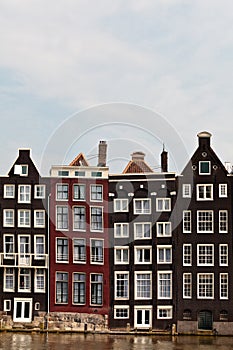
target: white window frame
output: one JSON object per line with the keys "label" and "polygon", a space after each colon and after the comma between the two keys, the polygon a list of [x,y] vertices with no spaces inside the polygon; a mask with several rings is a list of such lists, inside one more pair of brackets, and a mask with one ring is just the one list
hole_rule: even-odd
{"label": "white window frame", "polygon": [[[192,266],[192,244],[183,244],[183,266]],[[188,255],[185,251],[185,250],[188,246],[190,250],[190,252]],[[188,257],[190,261],[190,263],[186,263],[185,260],[186,257]]]}
{"label": "white window frame", "polygon": [[[87,254],[86,249],[87,251],[86,247],[87,248],[86,244],[86,240],[85,238],[77,237],[75,239],[74,237],[72,241],[73,257],[73,263],[76,264],[86,264]],[[78,255],[75,254],[75,240],[80,240],[80,241],[82,240],[84,244],[83,245],[82,247],[84,247],[84,254],[82,254],[79,253]],[[81,258],[79,259],[76,258],[76,256],[80,257],[80,254],[81,256]],[[81,245],[80,246],[81,248]]]}
{"label": "white window frame", "polygon": [[[93,232],[103,232],[104,230],[104,215],[103,210],[104,212],[103,206],[90,206],[90,231]],[[100,215],[93,215],[92,209],[96,209],[101,211],[101,221],[93,221],[93,217],[94,218],[100,217]],[[97,224],[98,227],[99,223],[101,223],[100,227],[94,228],[93,227],[94,224]]]}
{"label": "white window frame", "polygon": [[31,266],[31,248],[32,250],[31,241],[32,237],[28,234],[21,234],[19,235],[18,236],[18,243],[19,261],[19,265],[23,267],[27,267]]}
{"label": "white window frame", "polygon": [[191,184],[183,184],[182,187],[182,194],[183,198],[191,198]]}
{"label": "white window frame", "polygon": [[[114,274],[114,299],[117,300],[128,300],[129,298],[129,282],[130,284],[129,275],[129,271],[115,271]],[[123,286],[123,293],[125,293],[125,296],[118,296],[118,280],[120,286]],[[125,276],[123,279],[118,277],[119,275],[123,275]],[[121,281],[123,281],[123,285],[122,283]],[[126,287],[125,285],[126,282]]]}
{"label": "white window frame", "polygon": [[[69,184],[67,183],[57,183],[56,186],[56,201],[68,201],[69,199]],[[66,186],[67,190],[68,191],[61,190],[63,191],[58,191],[58,187],[61,186],[63,189],[63,187],[65,188]],[[58,198],[58,193],[62,193],[62,198]],[[67,198],[63,198],[64,193],[68,194],[67,195]]]}
{"label": "white window frame", "polygon": [[[41,210],[42,209],[38,210],[34,210],[34,227],[37,228],[44,228],[45,226],[45,210]],[[42,214],[43,212],[42,218],[37,218],[37,214],[40,214],[38,213]],[[38,220],[42,222],[41,224],[39,223],[38,225]]]}
{"label": "white window frame", "polygon": [[[219,233],[228,233],[228,210],[219,210]],[[226,225],[226,229],[221,229],[223,223],[225,227]],[[225,217],[223,221],[222,215],[223,213]]]}
{"label": "white window frame", "polygon": [[[45,269],[43,267],[39,267],[35,269],[34,284],[34,289],[35,293],[45,293],[46,289],[46,278]],[[44,283],[43,281],[44,288],[38,288],[38,282],[37,277],[41,277],[39,276],[43,277],[43,279]],[[42,270],[43,272],[44,273],[39,273],[39,270]]]}
{"label": "white window frame", "polygon": [[[14,292],[15,290],[15,268],[11,267],[4,267],[4,271],[3,284],[3,292]],[[12,276],[13,286],[12,288],[6,288],[6,276],[9,275],[7,276]],[[7,269],[12,269],[12,273],[8,273],[8,275],[6,272]]]}
{"label": "white window frame", "polygon": [[[165,271],[159,270],[161,271],[157,271],[157,299],[160,300],[168,300],[172,299],[173,287],[173,274],[171,270],[168,271],[164,270]],[[169,275],[170,277],[169,281],[170,281],[169,289],[169,294],[168,296],[164,296],[161,294],[160,281],[161,281],[160,276],[163,275]]]}
{"label": "white window frame", "polygon": [[27,209],[18,209],[18,227],[29,227],[27,228],[31,227],[31,210]]}
{"label": "white window frame", "polygon": [[[196,197],[197,201],[212,201],[213,199],[213,184],[197,184],[196,187]],[[203,198],[201,197],[200,196],[201,187],[203,190]],[[210,189],[210,197],[208,197],[208,189]]]}
{"label": "white window frame", "polygon": [[[197,233],[205,234],[206,233],[213,233],[214,225],[214,214],[213,210],[198,210],[197,213]],[[200,221],[200,215],[204,213],[209,214],[211,214],[211,221]],[[200,229],[200,223],[205,223],[205,226],[208,222],[210,226],[210,222],[211,224],[211,228],[207,230],[204,230]]]}
{"label": "white window frame", "polygon": [[[90,201],[95,202],[103,202],[103,185],[99,184],[91,184],[90,187]],[[100,196],[100,199],[93,198],[93,194],[96,193],[98,198],[98,194],[102,194]],[[101,190],[102,191],[98,191],[97,188],[100,188]],[[95,187],[96,191],[94,193],[93,190]]]}
{"label": "white window frame", "polygon": [[[45,258],[45,235],[35,235],[34,238],[34,259],[37,260],[44,260]],[[43,253],[37,253],[37,246],[42,246],[43,248]],[[42,238],[43,242],[41,243],[37,242],[37,238]]]}
{"label": "white window frame", "polygon": [[[151,199],[149,198],[135,198],[133,199],[134,211],[134,215],[147,215],[151,214]],[[145,208],[145,204],[148,203],[148,208]],[[137,206],[138,204],[140,208],[137,208]]]}
{"label": "white window frame", "polygon": [[[86,199],[86,185],[82,183],[74,183],[73,186],[73,200],[76,201],[85,201]],[[79,188],[79,192],[81,194],[83,193],[83,196],[79,195],[81,196],[79,196],[80,198],[75,197],[75,187],[78,187],[83,188],[83,191],[82,190],[81,192]]]}
{"label": "white window frame", "polygon": [[[134,239],[136,240],[141,239],[139,240],[144,239],[151,239],[152,235],[151,234],[151,222],[137,222],[135,223],[134,224]],[[141,236],[139,236],[137,231],[137,227],[138,227],[141,226]],[[149,226],[149,236],[146,236],[147,231],[145,230],[146,226]]]}
{"label": "white window frame", "polygon": [[[18,203],[31,203],[31,185],[27,184],[19,184],[18,187]],[[21,193],[21,189],[24,189],[23,193],[22,191]],[[21,200],[21,196],[22,194],[23,198]],[[26,196],[26,200],[25,198]]]}
{"label": "white window frame", "polygon": [[[21,266],[18,270],[18,292],[26,293],[31,292],[31,269],[27,267],[23,268]],[[23,276],[28,277],[28,288],[24,287],[26,288],[21,288],[20,281],[20,277]],[[26,270],[29,272],[27,273],[22,273],[20,272],[24,270]]]}
{"label": "white window frame", "polygon": [[[73,230],[76,231],[80,231],[85,232],[86,230],[86,207],[81,205],[76,205],[72,207],[73,226]],[[79,218],[84,218],[84,220],[75,221],[76,214]],[[84,216],[82,212],[80,216],[80,213],[75,212],[77,208],[84,212]],[[78,222],[79,223],[84,226],[81,228],[79,228],[75,226]]]}
{"label": "white window frame", "polygon": [[[129,210],[128,206],[129,202],[128,204],[128,199],[124,198],[116,198],[118,199],[114,199],[114,212],[128,212]],[[118,206],[119,204],[119,208]]]}
{"label": "white window frame", "polygon": [[[104,295],[103,291],[104,283],[104,277],[102,273],[90,273],[90,305],[96,305],[100,306],[103,305],[103,301]],[[95,292],[100,290],[99,286],[101,286],[101,303],[93,303],[92,300],[92,286],[95,286],[93,285],[98,285],[97,290],[95,287]],[[95,276],[99,279],[97,280],[92,280],[92,276],[93,278]],[[98,298],[98,296],[94,295],[97,300]]]}
{"label": "white window frame", "polygon": [[[4,184],[4,198],[15,198],[15,184]],[[12,193],[14,194],[10,195],[6,193],[8,192],[7,190],[8,188],[12,188]]]}
{"label": "white window frame", "polygon": [[[104,263],[104,239],[96,238],[91,238],[90,241],[90,264],[101,265],[105,264]],[[92,252],[92,248],[97,248],[100,247],[102,250],[102,255],[96,254],[93,255]],[[102,242],[102,246],[93,246],[92,243],[92,242],[97,241]]]}
{"label": "white window frame", "polygon": [[[114,246],[114,264],[117,265],[124,265],[129,264],[129,246]],[[127,260],[124,260],[124,254],[125,250],[127,253]],[[121,252],[120,253],[120,259],[118,259],[117,251]]]}
{"label": "white window frame", "polygon": [[227,185],[226,183],[224,184],[219,184],[219,198],[224,198],[228,197],[227,192]]}
{"label": "white window frame", "polygon": [[[151,271],[147,271],[143,270],[144,271],[135,271],[134,276],[135,277],[134,286],[135,300],[148,300],[152,299],[152,273]],[[148,286],[144,286],[144,288],[141,287],[143,287],[141,284],[140,289],[140,293],[145,293],[145,289],[147,294],[149,291],[149,296],[138,296],[138,283],[139,281],[137,276],[139,276],[140,275],[146,275],[150,278],[143,281],[149,281],[149,289],[148,291],[147,288]],[[141,279],[140,282],[143,282]]]}
{"label": "white window frame", "polygon": [[28,176],[28,164],[15,164],[14,167],[14,174],[17,175],[24,176]]}
{"label": "white window frame", "polygon": [[[219,293],[220,299],[224,299],[226,300],[228,299],[229,289],[229,277],[228,273],[220,273],[219,278]],[[225,293],[224,294],[226,295],[223,295],[223,292],[224,284],[226,285],[225,289]],[[225,276],[226,282],[223,282],[222,278],[224,277],[222,276]]]}
{"label": "white window frame", "polygon": [[[72,304],[75,305],[86,305],[86,284],[87,282],[86,273],[80,272],[73,272],[72,277]],[[75,301],[75,287],[76,283],[79,287],[78,290],[78,297],[79,301]],[[80,285],[82,285],[82,290],[80,288]],[[84,294],[81,293],[81,291],[83,291]],[[83,302],[82,300],[79,300],[83,298]]]}
{"label": "white window frame", "polygon": [[4,306],[3,311],[6,312],[11,311],[11,300],[9,299],[4,299]]}
{"label": "white window frame", "polygon": [[[171,210],[171,198],[156,198],[156,211],[159,212],[170,212]],[[159,203],[161,202],[162,206],[160,207]]]}
{"label": "white window frame", "polygon": [[[3,209],[3,226],[6,227],[14,227],[15,225],[15,216],[14,209]],[[11,213],[12,218],[10,219],[12,219],[12,223],[10,223],[10,224],[6,222],[7,220],[7,215],[5,214],[10,213]]]}
{"label": "white window frame", "polygon": [[[156,222],[156,225],[157,237],[171,237],[172,235],[172,231],[171,222]],[[163,232],[162,233],[161,235],[159,228],[160,227],[161,227]],[[168,233],[167,232],[167,228],[169,228]]]}
{"label": "white window frame", "polygon": [[[69,263],[69,239],[65,237],[56,237],[56,244],[55,248],[56,254],[56,263]],[[61,257],[61,259],[58,259],[58,240],[62,240],[68,243],[66,244],[68,245],[62,245],[62,247],[67,247],[67,254],[64,254],[64,252],[62,252]]]}
{"label": "white window frame", "polygon": [[[114,223],[114,238],[128,238],[129,236],[129,224],[127,223]],[[120,235],[117,235],[116,232],[118,231],[118,227],[120,231]],[[124,227],[126,230],[126,236],[124,233]]]}
{"label": "white window frame", "polygon": [[[208,244],[204,243],[206,244],[197,244],[197,266],[214,266],[214,244]],[[208,248],[211,248],[212,251],[211,254],[207,254],[208,252]],[[204,248],[204,252],[202,255],[200,252],[201,248],[203,250]],[[204,259],[205,261],[206,262],[200,262],[200,259]],[[209,262],[206,260],[211,259],[211,262]]]}
{"label": "white window frame", "polygon": [[[157,264],[171,264],[172,262],[172,245],[157,245]],[[170,260],[167,260],[166,254],[166,250],[169,250],[170,252]],[[162,260],[160,260],[160,251],[164,251],[163,252],[164,259]]]}
{"label": "white window frame", "polygon": [[[45,197],[46,189],[46,185],[42,184],[36,184],[34,187],[34,198],[37,199],[44,199]],[[37,192],[41,193],[39,196],[37,193]]]}
{"label": "white window frame", "polygon": [[[151,264],[152,262],[152,246],[134,246],[134,263],[138,265],[144,265]],[[149,251],[150,257],[149,261],[145,261],[145,251]],[[142,261],[139,261],[138,256],[138,251],[141,251],[141,257]]]}
{"label": "white window frame", "polygon": [[[69,227],[69,207],[66,205],[56,205],[56,230],[59,231],[68,231]],[[62,227],[58,227],[58,215],[61,215],[62,217]],[[62,208],[62,213],[58,213],[58,209],[61,208]],[[63,227],[65,222],[67,222],[67,227]],[[63,209],[66,209],[67,212],[65,213],[63,213]],[[63,220],[66,215],[67,217],[67,221]]]}
{"label": "white window frame", "polygon": [[[4,246],[3,247],[4,255],[4,259],[14,259],[15,257],[15,239],[14,234],[4,234],[3,237],[3,242]],[[11,237],[12,239],[11,245],[12,249],[12,251],[8,252],[6,250],[6,237]]]}
{"label": "white window frame", "polygon": [[[115,305],[114,308],[114,319],[129,319],[129,306],[125,305]],[[117,315],[118,311],[116,310],[122,310],[127,311],[127,316],[119,316]],[[120,311],[119,312],[120,315]]]}
{"label": "white window frame", "polygon": [[[219,266],[228,266],[228,258],[229,260],[228,251],[228,244],[219,244]],[[223,253],[221,248],[225,248],[226,249],[226,253]],[[224,263],[223,264],[222,259],[226,260],[226,263]]]}
{"label": "white window frame", "polygon": [[[157,305],[157,319],[172,319],[173,317],[173,306],[167,305],[169,306],[163,305]],[[166,313],[167,313],[166,317],[164,314],[164,316],[160,316],[160,311],[162,311]]]}
{"label": "white window frame", "polygon": [[[186,273],[183,273],[183,299],[191,299],[192,297],[192,273],[188,272],[184,272]],[[190,293],[187,293],[186,285],[187,286],[188,286]],[[187,283],[186,277],[190,278],[189,279],[189,280]]]}
{"label": "white window frame", "polygon": [[[209,299],[213,300],[214,298],[214,273],[198,273],[197,276],[197,299]],[[200,277],[202,276],[206,276],[206,277],[208,276],[212,278],[212,295],[210,296],[200,296]],[[205,292],[209,289],[206,284],[205,287]]]}
{"label": "white window frame", "polygon": [[[192,214],[191,210],[183,210],[183,233],[191,233],[192,231]],[[190,229],[186,229],[186,224],[190,226]]]}
{"label": "white window frame", "polygon": [[[210,175],[211,173],[211,162],[209,161],[199,161],[199,175]],[[201,172],[201,167],[202,163],[208,163],[209,165],[209,172]]]}

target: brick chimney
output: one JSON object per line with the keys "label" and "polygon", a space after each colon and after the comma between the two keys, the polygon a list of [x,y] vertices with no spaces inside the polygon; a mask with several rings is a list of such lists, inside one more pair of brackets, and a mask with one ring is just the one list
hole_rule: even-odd
{"label": "brick chimney", "polygon": [[161,154],[161,168],[162,172],[168,172],[168,152],[164,150],[166,149],[163,146],[163,150]]}
{"label": "brick chimney", "polygon": [[100,141],[99,143],[98,160],[98,166],[103,167],[107,166],[106,165],[107,149],[107,145],[106,141]]}

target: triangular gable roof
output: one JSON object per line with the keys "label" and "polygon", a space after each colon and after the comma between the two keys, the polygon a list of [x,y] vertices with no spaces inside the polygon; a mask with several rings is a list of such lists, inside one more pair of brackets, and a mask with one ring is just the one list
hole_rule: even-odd
{"label": "triangular gable roof", "polygon": [[152,173],[153,171],[147,164],[145,161],[141,160],[131,160],[124,169],[123,174],[130,173]]}
{"label": "triangular gable roof", "polygon": [[79,153],[79,155],[68,165],[71,166],[89,166],[89,164],[86,159],[83,153]]}

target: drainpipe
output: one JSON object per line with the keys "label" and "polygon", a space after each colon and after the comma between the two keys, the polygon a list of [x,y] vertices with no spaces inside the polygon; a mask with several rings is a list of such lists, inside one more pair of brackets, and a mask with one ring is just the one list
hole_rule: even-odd
{"label": "drainpipe", "polygon": [[[48,274],[47,287],[47,302],[48,304],[47,309],[47,313],[49,316],[50,308],[50,272],[49,256],[50,244],[50,202],[51,192],[48,196],[47,203],[47,230],[48,232],[47,243],[48,241],[47,246],[48,260],[47,258],[48,271],[47,276]],[[47,317],[47,325],[46,327],[48,331],[48,315]]]}

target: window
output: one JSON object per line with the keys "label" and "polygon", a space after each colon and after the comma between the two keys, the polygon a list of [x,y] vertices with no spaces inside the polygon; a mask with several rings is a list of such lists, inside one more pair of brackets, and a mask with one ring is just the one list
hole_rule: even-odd
{"label": "window", "polygon": [[186,308],[183,312],[183,320],[191,320],[192,319],[192,315],[191,310],[187,309]]}
{"label": "window", "polygon": [[35,236],[34,244],[35,244],[34,250],[35,254],[34,258],[37,259],[45,259],[45,236],[41,235],[37,235],[39,236]]}
{"label": "window", "polygon": [[129,247],[114,247],[114,263],[117,264],[128,264],[129,262]]}
{"label": "window", "polygon": [[6,292],[14,292],[15,286],[15,282],[14,284],[15,279],[14,268],[10,268],[6,267],[5,269],[4,267],[4,282],[3,291]]}
{"label": "window", "polygon": [[189,210],[184,210],[183,213],[183,233],[191,233],[191,211]]}
{"label": "window", "polygon": [[197,247],[197,265],[200,266],[213,266],[214,264],[214,245],[212,244],[198,244]]}
{"label": "window", "polygon": [[68,228],[68,206],[56,206],[56,229],[59,230],[67,230]]}
{"label": "window", "polygon": [[41,199],[45,198],[45,191],[46,187],[45,185],[41,185],[37,184],[39,185],[35,185],[34,190],[34,198],[37,199]]}
{"label": "window", "polygon": [[219,210],[219,233],[227,233],[228,231],[228,211],[226,210]]}
{"label": "window", "polygon": [[128,319],[129,317],[129,306],[127,306],[121,305],[123,306],[118,305],[116,306],[114,306],[114,319]]}
{"label": "window", "polygon": [[197,297],[200,299],[213,299],[214,297],[214,274],[212,273],[198,273],[197,276],[198,283],[197,288]]}
{"label": "window", "polygon": [[151,299],[152,297],[152,280],[151,282],[152,273],[150,272],[135,272],[135,299]]}
{"label": "window", "polygon": [[103,264],[104,260],[104,242],[103,240],[91,239],[91,263]]}
{"label": "window", "polygon": [[134,199],[134,213],[135,215],[140,214],[150,214],[151,212],[151,200],[149,199]]}
{"label": "window", "polygon": [[20,268],[19,271],[19,278],[18,291],[21,292],[30,292],[31,290],[31,270],[27,268]]}
{"label": "window", "polygon": [[171,199],[169,198],[157,198],[156,201],[156,209],[158,212],[167,211],[171,211]]}
{"label": "window", "polygon": [[228,321],[228,311],[226,310],[221,310],[220,313],[220,320],[223,321]]}
{"label": "window", "polygon": [[4,209],[3,212],[3,226],[6,227],[14,227],[14,210],[12,209]]}
{"label": "window", "polygon": [[84,305],[86,301],[86,296],[85,292],[86,288],[86,274],[84,273],[73,273],[73,304],[80,304]]}
{"label": "window", "polygon": [[18,227],[30,227],[31,225],[31,217],[30,219],[31,214],[30,210],[24,210],[20,209],[19,211],[18,209]]}
{"label": "window", "polygon": [[45,210],[34,210],[34,227],[41,228],[41,227],[45,227]]}
{"label": "window", "polygon": [[14,235],[6,235],[5,233],[4,238],[4,258],[13,259],[14,257]]}
{"label": "window", "polygon": [[151,237],[151,223],[134,223],[134,238],[137,239],[150,239]]}
{"label": "window", "polygon": [[76,206],[74,207],[73,208],[73,228],[74,230],[78,230],[85,231],[86,229],[86,208],[81,206]]}
{"label": "window", "polygon": [[68,239],[66,238],[56,238],[56,262],[68,262]]}
{"label": "window", "polygon": [[172,317],[173,311],[173,307],[171,306],[157,306],[157,319],[172,319],[173,315]]}
{"label": "window", "polygon": [[211,171],[210,173],[210,161],[200,161],[199,164],[199,174],[202,175],[210,175]]}
{"label": "window", "polygon": [[69,176],[69,171],[65,170],[59,170],[58,172],[58,176],[63,176],[61,177],[65,176]]}
{"label": "window", "polygon": [[191,184],[183,184],[182,188],[182,192],[183,198],[191,198]]}
{"label": "window", "polygon": [[227,197],[227,184],[219,184],[219,197]]}
{"label": "window", "polygon": [[31,201],[31,186],[29,185],[18,185],[18,203],[30,203]]}
{"label": "window", "polygon": [[115,289],[114,287],[115,293],[115,299],[128,299],[129,297],[129,272],[127,272],[121,271],[123,272],[115,272]]}
{"label": "window", "polygon": [[190,273],[184,273],[183,276],[183,298],[186,299],[188,298],[192,298],[192,274]]}
{"label": "window", "polygon": [[22,266],[30,266],[31,262],[31,256],[30,251],[31,253],[30,235],[19,235],[18,238],[18,251],[20,252],[19,261],[19,265]]}
{"label": "window", "polygon": [[197,200],[213,200],[213,185],[211,184],[198,184],[197,187]]}
{"label": "window", "polygon": [[213,233],[213,211],[207,210],[209,211],[204,211],[197,211],[197,233]]}
{"label": "window", "polygon": [[84,184],[74,184],[73,187],[73,199],[76,200],[81,200],[81,201],[85,200],[86,196],[86,188]]}
{"label": "window", "polygon": [[45,291],[45,269],[41,268],[36,268],[35,271],[35,292],[44,293]]}
{"label": "window", "polygon": [[15,185],[4,185],[4,198],[14,198],[15,196]]}
{"label": "window", "polygon": [[228,244],[220,244],[219,247],[219,265],[222,266],[228,266]]}
{"label": "window", "polygon": [[75,171],[75,176],[80,177],[85,177],[85,171]]}
{"label": "window", "polygon": [[170,271],[158,271],[158,299],[171,299],[172,297],[172,272]]}
{"label": "window", "polygon": [[90,274],[91,286],[91,305],[102,305],[103,301],[103,275],[101,274]]}
{"label": "window", "polygon": [[91,231],[102,231],[103,229],[103,208],[101,207],[92,207],[90,208],[91,212]]}
{"label": "window", "polygon": [[16,164],[14,167],[14,174],[22,176],[27,176],[28,174],[28,165],[20,165]]}
{"label": "window", "polygon": [[56,184],[56,200],[68,200],[68,184]]}
{"label": "window", "polygon": [[6,312],[11,311],[11,300],[9,300],[5,299],[4,302],[4,307],[5,308],[2,310]]}
{"label": "window", "polygon": [[228,299],[228,273],[220,273],[220,299]]}
{"label": "window", "polygon": [[78,239],[73,239],[73,262],[76,263],[85,263],[86,261],[86,243],[85,239],[79,238],[80,239],[76,238]]}
{"label": "window", "polygon": [[158,222],[156,223],[157,229],[157,237],[162,237],[171,236],[171,222]]}
{"label": "window", "polygon": [[134,247],[134,260],[135,264],[150,264],[151,262],[151,247],[149,246],[145,246],[141,247]]}
{"label": "window", "polygon": [[101,185],[91,185],[91,200],[94,201],[103,201],[103,186]]}
{"label": "window", "polygon": [[64,272],[56,272],[56,303],[68,303],[68,273]]}
{"label": "window", "polygon": [[91,172],[91,176],[94,177],[102,177],[102,172]]}
{"label": "window", "polygon": [[167,264],[172,263],[172,246],[162,246],[158,245],[157,248],[157,263],[160,264]]}
{"label": "window", "polygon": [[190,244],[183,244],[183,266],[191,266],[192,264],[192,245]]}
{"label": "window", "polygon": [[39,311],[40,309],[40,302],[36,302],[35,305],[35,311]]}
{"label": "window", "polygon": [[114,212],[128,212],[128,199],[114,199]]}
{"label": "window", "polygon": [[128,223],[114,223],[114,237],[117,238],[124,238],[129,236],[129,227]]}

